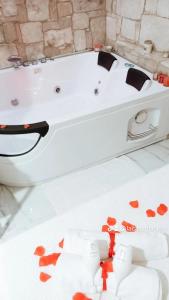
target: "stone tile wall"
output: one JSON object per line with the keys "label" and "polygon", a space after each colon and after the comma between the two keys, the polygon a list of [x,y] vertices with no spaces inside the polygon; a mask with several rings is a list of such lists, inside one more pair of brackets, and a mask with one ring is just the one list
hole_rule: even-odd
{"label": "stone tile wall", "polygon": [[[153,72],[158,71],[169,72],[169,59],[165,57],[169,52],[169,0],[0,0],[0,68],[11,65],[7,60],[10,55],[17,54],[25,60],[31,60],[48,56],[55,56],[61,54],[70,53],[91,48],[94,44],[99,42],[114,46],[117,52],[121,55]],[[143,48],[143,41],[150,38],[154,44],[154,52],[150,55],[145,55]]]}
{"label": "stone tile wall", "polygon": [[[107,43],[114,46],[117,52],[127,58],[153,72],[158,71],[163,71],[169,73],[169,59],[165,57],[169,54],[169,0],[106,0],[106,9],[107,13],[106,28],[107,38],[106,36]],[[151,55],[145,55],[143,48],[143,44],[146,39],[152,40],[155,49]]]}
{"label": "stone tile wall", "polygon": [[105,12],[106,0],[0,0],[0,67],[4,67],[10,65],[10,64],[7,60],[10,55],[17,54],[25,60],[31,60],[47,56],[54,56],[59,54],[66,53],[88,49],[92,47],[94,43],[105,43],[105,37],[106,21]]}

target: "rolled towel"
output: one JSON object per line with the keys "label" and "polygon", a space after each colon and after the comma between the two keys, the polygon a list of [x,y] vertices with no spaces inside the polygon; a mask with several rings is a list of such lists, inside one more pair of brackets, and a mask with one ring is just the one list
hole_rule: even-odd
{"label": "rolled towel", "polygon": [[[131,271],[128,276],[123,279],[120,284],[118,291],[117,297],[120,297],[117,299],[133,300],[137,299],[138,300],[161,300],[162,298],[162,293],[161,282],[159,278],[158,273],[154,270],[134,265],[132,265],[132,267]],[[115,273],[109,273],[109,277],[107,279],[107,291],[102,293],[102,297],[100,299],[108,300],[113,299],[114,291],[116,286],[116,282]],[[101,273],[100,269],[95,278],[95,284],[98,288],[98,291],[102,285]]]}
{"label": "rolled towel", "polygon": [[62,242],[63,253],[70,253],[82,256],[86,255],[87,257],[91,251],[91,248],[94,241],[97,245],[98,249],[100,258],[102,259],[107,258],[108,248],[109,239],[109,235],[106,233],[99,232],[95,231],[75,230],[68,230],[66,233]]}
{"label": "rolled towel", "polygon": [[82,232],[79,231],[69,230],[66,234],[64,238],[64,242],[63,253],[69,253],[77,255],[82,257],[83,260],[90,273],[94,276],[99,266],[100,260],[99,246],[95,240],[80,233]]}
{"label": "rolled towel", "polygon": [[55,270],[57,280],[56,281],[56,290],[61,293],[65,292],[65,294],[69,292],[70,294],[74,294],[78,291],[80,291],[85,294],[92,294],[96,292],[96,289],[94,285],[94,280],[95,276],[92,276],[92,275],[86,266],[81,256],[70,254],[62,253],[57,263]]}
{"label": "rolled towel", "polygon": [[[165,235],[161,233],[156,233],[136,232],[125,232],[123,233],[117,234],[115,239],[116,245],[121,244],[133,246],[133,261],[136,262],[140,262],[154,260],[162,259],[167,257],[168,255],[168,244],[167,239]],[[116,246],[115,247],[115,252],[116,250]]]}
{"label": "rolled towel", "polygon": [[[115,234],[115,241],[114,248],[111,252],[116,251],[116,247],[120,244],[133,246],[133,262],[143,262],[152,260],[156,260],[166,258],[168,255],[168,244],[167,239],[165,235],[161,233],[137,232],[124,232]],[[107,233],[108,232],[101,232],[77,230],[72,230],[65,236],[64,245],[64,251],[68,253],[72,253],[80,255],[88,252],[86,240],[98,242],[97,243],[99,250],[99,254],[101,259],[105,259],[110,255],[108,255],[112,242],[110,238],[111,236],[111,232]],[[77,243],[78,247],[75,247],[76,243],[76,237],[80,238],[79,244]],[[80,245],[80,241],[84,241],[81,243]]]}

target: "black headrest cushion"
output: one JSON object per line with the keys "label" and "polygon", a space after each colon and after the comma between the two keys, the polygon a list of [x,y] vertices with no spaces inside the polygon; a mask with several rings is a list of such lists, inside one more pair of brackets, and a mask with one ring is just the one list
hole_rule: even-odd
{"label": "black headrest cushion", "polygon": [[141,90],[146,80],[150,80],[150,78],[143,72],[139,70],[134,68],[130,68],[128,71],[126,79],[126,83],[134,87],[139,91]]}
{"label": "black headrest cushion", "polygon": [[110,71],[111,68],[114,61],[117,60],[112,54],[102,51],[100,51],[98,55],[98,65],[103,67],[109,71]]}

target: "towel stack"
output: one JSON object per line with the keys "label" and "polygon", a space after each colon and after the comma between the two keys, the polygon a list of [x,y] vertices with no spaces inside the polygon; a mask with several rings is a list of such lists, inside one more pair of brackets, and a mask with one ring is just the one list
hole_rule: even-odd
{"label": "towel stack", "polygon": [[[77,292],[84,293],[86,299],[107,299],[124,299],[135,300],[137,295],[137,300],[142,300],[146,299],[153,300],[161,300],[162,295],[161,288],[161,283],[158,274],[155,270],[150,269],[139,266],[134,263],[165,258],[168,256],[168,244],[165,235],[158,233],[128,232],[113,234],[115,235],[113,245],[109,234],[105,233],[76,230],[70,230],[65,235],[63,243],[62,254],[57,264],[57,276],[60,286],[72,290],[74,294]],[[110,258],[110,243],[113,247],[113,257]]]}

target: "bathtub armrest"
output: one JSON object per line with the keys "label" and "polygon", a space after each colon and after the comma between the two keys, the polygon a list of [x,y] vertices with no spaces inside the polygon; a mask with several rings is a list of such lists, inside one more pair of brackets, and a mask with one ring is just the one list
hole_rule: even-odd
{"label": "bathtub armrest", "polygon": [[41,137],[44,137],[47,133],[49,129],[49,126],[47,122],[45,121],[36,123],[31,124],[17,125],[0,125],[0,134],[9,135],[27,134],[34,133],[39,133]]}

